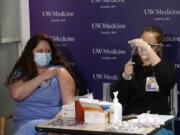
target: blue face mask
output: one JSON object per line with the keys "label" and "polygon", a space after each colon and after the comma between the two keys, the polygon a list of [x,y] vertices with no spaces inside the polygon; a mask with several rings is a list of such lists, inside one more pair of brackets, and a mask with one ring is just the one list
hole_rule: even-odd
{"label": "blue face mask", "polygon": [[50,61],[52,60],[51,53],[34,53],[34,60],[37,66],[44,67],[48,65],[49,65]]}

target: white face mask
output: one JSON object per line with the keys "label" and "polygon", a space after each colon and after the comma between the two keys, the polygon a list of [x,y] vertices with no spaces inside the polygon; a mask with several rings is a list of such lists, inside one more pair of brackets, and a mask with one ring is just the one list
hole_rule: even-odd
{"label": "white face mask", "polygon": [[37,66],[44,67],[48,65],[49,65],[50,61],[52,60],[51,53],[34,53],[34,60]]}
{"label": "white face mask", "polygon": [[138,48],[138,52],[141,58],[144,59],[148,59],[149,57],[146,51],[140,48]]}

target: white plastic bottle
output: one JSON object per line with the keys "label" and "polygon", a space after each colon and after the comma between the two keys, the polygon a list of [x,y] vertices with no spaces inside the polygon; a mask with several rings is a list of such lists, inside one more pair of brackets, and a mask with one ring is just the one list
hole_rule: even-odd
{"label": "white plastic bottle", "polygon": [[114,97],[113,102],[110,107],[110,123],[113,125],[121,125],[122,123],[122,106],[118,101],[117,94],[118,96],[118,91],[114,92],[113,91]]}

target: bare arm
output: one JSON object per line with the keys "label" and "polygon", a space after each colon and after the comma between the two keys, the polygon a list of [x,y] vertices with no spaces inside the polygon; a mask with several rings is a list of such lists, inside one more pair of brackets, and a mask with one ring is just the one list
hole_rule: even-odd
{"label": "bare arm", "polygon": [[51,70],[47,69],[46,71],[34,78],[30,80],[25,82],[21,80],[15,83],[8,86],[9,89],[12,97],[15,100],[22,100],[29,96],[40,84],[43,81],[57,74],[57,69]]}
{"label": "bare arm", "polygon": [[[149,56],[149,60],[152,66],[156,65],[157,64],[161,61],[161,59],[157,54],[152,48],[148,46],[147,48],[147,52]],[[146,44],[147,44],[147,43],[146,42]]]}
{"label": "bare arm", "polygon": [[71,102],[74,101],[75,91],[75,83],[72,77],[69,73],[65,68],[60,68],[58,73],[59,85],[61,92],[63,104],[66,104]]}

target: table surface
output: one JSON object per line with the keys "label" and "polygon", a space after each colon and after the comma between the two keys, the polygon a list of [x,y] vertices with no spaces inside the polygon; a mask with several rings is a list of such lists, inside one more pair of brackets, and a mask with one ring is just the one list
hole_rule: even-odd
{"label": "table surface", "polygon": [[[127,135],[131,134],[140,135],[153,134],[159,130],[160,128],[165,126],[171,122],[173,120],[174,116],[170,115],[159,115],[157,116],[164,120],[165,124],[159,127],[159,128],[147,126],[141,126],[137,128],[134,130],[129,130],[129,124],[125,129],[123,128],[117,130],[113,128],[112,128],[110,124],[91,124],[77,123],[74,118],[60,118],[52,119],[46,122],[41,123],[36,126],[36,130],[40,132],[45,132],[64,133],[68,133],[72,134],[74,133],[79,135],[80,134],[89,134],[87,135],[94,134],[98,134],[102,135],[106,134],[113,135]],[[129,116],[125,118],[126,120],[129,118],[134,118],[134,115],[129,117]],[[136,116],[138,117],[137,114]]]}
{"label": "table surface", "polygon": [[[112,128],[110,124],[86,124],[78,123],[72,118],[61,118],[59,119],[53,119],[46,122],[41,123],[36,126],[36,130],[40,132],[50,132],[61,133],[65,133],[88,134],[100,134],[115,135],[119,135],[124,134],[122,135],[131,134],[139,135],[152,134],[156,132],[156,131],[160,129],[161,128],[149,127],[139,127],[135,130],[131,131],[126,129],[119,129],[117,130]],[[173,119],[168,119],[165,124],[165,125],[171,121]],[[162,115],[161,117],[165,117],[165,118],[167,117]],[[164,126],[163,124],[162,127]]]}

